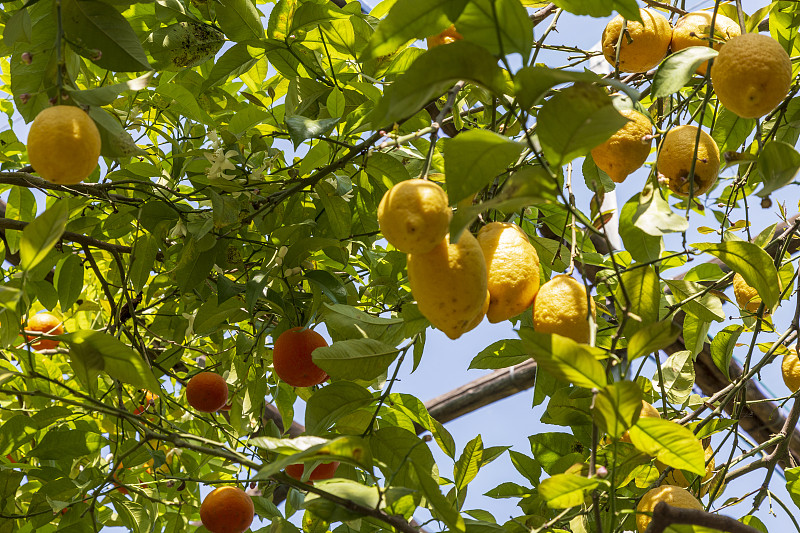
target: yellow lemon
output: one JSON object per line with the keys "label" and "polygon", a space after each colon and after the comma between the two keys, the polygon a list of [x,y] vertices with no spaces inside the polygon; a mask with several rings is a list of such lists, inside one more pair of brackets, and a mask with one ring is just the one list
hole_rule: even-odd
{"label": "yellow lemon", "polygon": [[784,357],[782,363],[782,376],[785,384],[792,392],[796,392],[800,387],[800,358],[799,360],[795,346],[789,348],[789,352]]}
{"label": "yellow lemon", "polygon": [[588,298],[584,285],[573,278],[564,274],[555,276],[549,281],[542,285],[536,296],[533,307],[533,326],[536,331],[543,333],[552,333],[567,337],[581,343],[587,343],[590,338],[590,324],[588,318],[588,306],[591,305],[591,313],[593,320],[596,315],[594,300]]}
{"label": "yellow lemon", "polygon": [[630,120],[606,141],[592,150],[591,154],[597,166],[609,175],[612,180],[617,183],[622,183],[628,175],[643,166],[650,152],[651,142],[652,125],[649,118],[634,110],[630,109],[619,112]]}
{"label": "yellow lemon", "polygon": [[531,245],[527,236],[516,224],[500,222],[492,222],[480,229],[477,238],[485,257],[488,279],[488,288],[491,298],[487,314],[489,322],[496,323],[513,317],[525,311],[532,304],[540,286],[539,267],[539,259],[535,248]]}
{"label": "yellow lemon", "polygon": [[752,313],[756,313],[762,302],[761,298],[759,297],[756,289],[746,283],[743,277],[739,273],[735,273],[733,280],[733,285],[734,295],[739,307]]}
{"label": "yellow lemon", "polygon": [[[640,418],[644,417],[661,418],[661,414],[653,405],[646,401],[642,400],[642,407],[640,413]],[[628,431],[625,431],[620,438],[621,441],[630,443],[631,441],[630,436]]]}
{"label": "yellow lemon", "polygon": [[465,230],[456,244],[449,244],[449,237],[444,238],[433,250],[425,254],[408,254],[407,259],[408,278],[412,293],[417,302],[420,312],[435,326],[452,339],[456,339],[466,331],[484,307],[487,293],[487,277],[485,261],[479,244],[475,237]]}
{"label": "yellow lemon", "polygon": [[413,254],[423,254],[429,252],[442,241],[447,233],[452,213],[448,205],[448,196],[439,185],[429,181],[418,179],[411,179],[396,184],[385,193],[378,207],[378,219],[382,233],[387,240],[400,251]]}
{"label": "yellow lemon", "polygon": [[85,111],[73,106],[58,105],[44,109],[35,118],[30,128],[27,140],[27,149],[29,161],[35,171],[45,180],[59,184],[76,184],[88,177],[97,166],[101,148],[100,134],[94,122]]}
{"label": "yellow lemon", "polygon": [[[711,35],[712,13],[705,11],[699,11],[686,14],[677,21],[673,29],[671,47],[673,52],[696,46],[708,46],[712,39]],[[726,41],[741,34],[740,26],[737,22],[723,15],[718,13],[714,19],[713,48],[718,51],[723,43],[718,41]],[[696,72],[701,75],[705,75],[708,64],[707,60],[697,68]]]}
{"label": "yellow lemon", "polygon": [[451,25],[439,34],[434,36],[427,37],[427,48],[430,49],[437,46],[454,42],[463,39],[462,35],[456,31],[455,25]]}
{"label": "yellow lemon", "polygon": [[[660,144],[657,160],[657,172],[668,181],[668,186],[673,193],[682,196],[689,196],[690,192],[694,196],[698,196],[708,191],[716,181],[719,172],[720,154],[716,142],[704,131],[700,130],[699,144],[696,143],[698,131],[697,126],[685,125],[670,129]],[[693,184],[688,179],[695,150],[697,146]]]}
{"label": "yellow lemon", "polygon": [[659,502],[663,501],[674,507],[689,509],[703,510],[703,505],[689,492],[685,489],[680,487],[669,485],[662,485],[647,492],[640,501],[637,507],[636,521],[638,533],[644,533],[651,520],[651,515],[644,513],[652,513],[655,507]]}
{"label": "yellow lemon", "polygon": [[712,68],[712,79],[714,90],[721,104],[739,116],[745,118],[757,118],[766,114],[776,107],[788,94],[792,78],[792,65],[788,54],[780,44],[769,36],[757,34],[744,34],[730,39],[721,48]]}
{"label": "yellow lemon", "polygon": [[623,28],[624,18],[619,14],[607,24],[602,35],[602,47],[604,55],[608,62],[615,66],[617,54],[617,44],[620,43],[619,62],[619,71],[636,73],[647,71],[659,64],[662,59],[666,57],[672,35],[672,29],[668,20],[660,14],[646,9],[639,9],[643,23],[632,21],[627,21],[625,34],[620,38]]}
{"label": "yellow lemon", "polygon": [[464,331],[465,333],[477,327],[483,320],[489,308],[490,302],[490,294],[487,289],[486,297],[483,306],[480,311],[475,317],[466,327]]}
{"label": "yellow lemon", "polygon": [[[700,491],[700,497],[705,496],[708,492],[711,484],[705,484],[714,476],[715,462],[713,456],[715,451],[709,446],[705,448],[706,472],[701,480]],[[685,475],[681,470],[673,469],[665,478],[664,482],[668,484],[684,488],[688,488],[691,484]],[[666,465],[656,460],[656,467],[662,472],[666,469]]]}

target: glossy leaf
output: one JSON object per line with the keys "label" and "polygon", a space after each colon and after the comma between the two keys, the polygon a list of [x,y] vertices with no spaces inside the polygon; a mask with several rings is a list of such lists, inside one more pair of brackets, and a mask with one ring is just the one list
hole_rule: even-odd
{"label": "glossy leaf", "polygon": [[363,338],[338,341],[329,347],[317,348],[312,355],[314,363],[321,368],[332,377],[338,379],[346,379],[371,380],[384,373],[399,354],[398,349],[373,339]]}
{"label": "glossy leaf", "polygon": [[642,409],[642,394],[638,383],[627,381],[621,381],[607,386],[600,390],[594,400],[593,417],[599,427],[613,437],[618,437],[631,427]]}
{"label": "glossy leaf", "polygon": [[657,418],[641,417],[635,426],[629,430],[631,441],[636,448],[643,452],[655,457],[664,464],[680,470],[685,470],[700,475],[705,475],[705,465],[704,452],[701,444],[690,430],[672,421]]}
{"label": "glossy leaf", "polygon": [[652,93],[654,98],[664,97],[679,91],[690,81],[698,67],[705,62],[717,56],[718,52],[709,46],[692,46],[670,54],[659,66],[653,78]]}
{"label": "glossy leaf", "polygon": [[23,229],[20,244],[20,255],[21,261],[20,265],[23,269],[30,270],[39,264],[53,248],[60,239],[65,229],[69,212],[67,200],[60,200],[51,205],[48,209],[31,222]]}
{"label": "glossy leaf", "polygon": [[579,344],[568,338],[553,334],[543,334],[527,329],[521,329],[519,334],[526,347],[531,353],[539,366],[562,380],[580,387],[601,389],[606,386],[607,382],[605,371],[595,356],[595,351],[586,345]]}

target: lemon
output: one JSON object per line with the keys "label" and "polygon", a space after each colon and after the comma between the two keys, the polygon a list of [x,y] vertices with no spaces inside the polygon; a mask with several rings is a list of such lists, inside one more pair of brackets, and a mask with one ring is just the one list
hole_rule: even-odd
{"label": "lemon", "polygon": [[97,166],[101,148],[100,134],[93,120],[83,110],[72,106],[59,105],[44,109],[35,118],[30,128],[27,140],[27,149],[29,161],[35,171],[45,180],[59,184],[76,184],[88,177]]}
{"label": "lemon", "polygon": [[491,298],[487,314],[488,322],[495,323],[506,320],[523,312],[532,304],[540,285],[539,270],[539,259],[535,248],[531,245],[527,236],[516,224],[501,222],[492,222],[480,229],[477,238],[485,257],[488,279],[488,288]]}
{"label": "lemon", "polygon": [[643,23],[632,21],[627,21],[626,32],[620,40],[620,35],[623,30],[623,17],[618,15],[608,23],[602,34],[602,47],[604,55],[608,62],[615,66],[617,54],[616,47],[620,42],[619,65],[620,71],[637,73],[647,71],[659,64],[662,59],[666,58],[672,35],[672,29],[668,20],[660,14],[646,9],[640,9],[640,13]]}
{"label": "lemon", "polygon": [[452,213],[448,205],[448,197],[442,188],[433,182],[419,179],[413,179],[397,183],[385,193],[378,207],[378,219],[382,233],[387,240],[400,251],[413,254],[424,254],[430,251],[442,241],[447,233]]}
{"label": "lemon", "polygon": [[733,280],[733,285],[734,295],[739,307],[755,314],[758,310],[762,301],[758,294],[756,289],[746,283],[743,277],[739,273],[735,273]]}
{"label": "lemon", "polygon": [[441,330],[451,339],[455,339],[468,330],[485,305],[487,291],[487,277],[485,261],[479,243],[473,235],[465,230],[456,244],[449,244],[449,236],[444,239],[432,250],[425,254],[408,254],[407,259],[408,278],[412,293],[417,302],[420,312],[437,328]]}
{"label": "lemon", "polygon": [[483,320],[489,308],[490,302],[490,294],[488,290],[487,291],[483,306],[480,311],[475,317],[466,327],[464,331],[465,333],[477,327]]}
{"label": "lemon", "polygon": [[766,114],[777,106],[788,94],[792,78],[792,65],[788,54],[780,44],[769,36],[757,34],[744,34],[730,39],[721,48],[712,68],[712,79],[714,90],[721,104],[731,111],[743,118],[757,118]]}
{"label": "lemon", "polygon": [[782,363],[782,376],[785,384],[792,392],[796,392],[800,387],[800,361],[795,346],[789,348],[789,352],[784,357]]}
{"label": "lemon", "polygon": [[456,31],[455,25],[451,25],[439,34],[434,36],[429,36],[426,40],[428,49],[445,44],[447,44],[463,39],[462,35]]}
{"label": "lemon", "polygon": [[[696,143],[698,130],[697,126],[685,125],[670,129],[661,143],[657,160],[657,169],[660,175],[668,181],[668,186],[673,193],[682,196],[698,196],[708,191],[716,181],[718,175],[720,162],[720,154],[716,142],[704,131],[700,130],[699,144]],[[693,185],[688,179],[695,150],[697,146]]]}
{"label": "lemon", "polygon": [[[671,48],[673,52],[695,46],[708,46],[712,39],[711,35],[712,13],[705,11],[699,11],[686,14],[677,21],[673,29]],[[741,34],[740,26],[737,22],[723,15],[718,13],[714,19],[713,48],[718,51],[723,43],[718,41],[726,41]],[[701,75],[705,75],[708,64],[707,60],[697,68],[696,72]]]}
{"label": "lemon", "polygon": [[[644,417],[661,418],[661,414],[653,405],[646,401],[642,400],[642,407],[640,413],[640,418]],[[628,431],[625,431],[620,438],[621,441],[630,443],[631,441],[630,436]]]}
{"label": "lemon", "polygon": [[[715,468],[714,451],[709,445],[705,450],[706,472],[701,480],[700,491],[700,497],[705,496],[708,492],[711,484],[705,484],[713,477]],[[685,475],[681,470],[673,469],[666,476],[664,480],[667,484],[683,488],[688,488],[691,484]],[[656,467],[662,472],[666,469],[666,465],[656,460]]]}
{"label": "lemon", "polygon": [[702,503],[689,492],[683,488],[670,485],[662,485],[647,492],[641,499],[637,507],[636,523],[639,533],[644,533],[651,520],[651,516],[643,513],[652,513],[655,507],[659,502],[663,501],[674,507],[689,509],[703,510]]}
{"label": "lemon", "polygon": [[563,274],[555,276],[549,281],[542,285],[535,298],[533,309],[533,326],[536,331],[543,333],[553,333],[570,338],[577,342],[586,343],[590,340],[590,326],[587,307],[591,301],[591,314],[594,321],[596,314],[594,301],[588,298],[584,285],[569,276]]}
{"label": "lemon", "polygon": [[606,141],[592,150],[591,154],[597,166],[607,174],[615,183],[622,183],[628,175],[643,166],[650,152],[651,142],[652,125],[648,117],[632,109],[619,111],[630,120]]}

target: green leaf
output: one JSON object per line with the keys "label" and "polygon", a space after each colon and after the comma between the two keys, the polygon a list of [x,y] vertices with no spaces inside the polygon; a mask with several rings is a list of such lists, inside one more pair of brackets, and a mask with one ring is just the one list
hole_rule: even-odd
{"label": "green leaf", "polygon": [[62,0],[62,16],[63,28],[68,42],[75,52],[91,60],[102,68],[118,72],[131,72],[151,70],[144,50],[138,37],[124,16],[113,7],[103,2],[92,0]]}
{"label": "green leaf", "polygon": [[732,325],[726,327],[715,335],[711,343],[710,352],[713,360],[718,369],[730,380],[730,364],[734,348],[739,337],[744,329],[742,325]]}
{"label": "green leaf", "polygon": [[225,42],[224,34],[212,26],[195,22],[182,21],[166,26],[157,28],[148,38],[147,42],[148,50],[155,61],[154,67],[159,70],[179,70],[200,65],[213,58]]}
{"label": "green leaf", "polygon": [[705,464],[704,451],[700,442],[690,430],[672,421],[657,418],[645,417],[640,417],[636,425],[630,429],[629,433],[633,444],[637,449],[654,457],[663,463],[674,468],[691,472],[701,476],[705,474]]}
{"label": "green leaf", "polygon": [[23,229],[20,244],[20,266],[26,270],[32,269],[44,259],[60,239],[65,229],[69,213],[68,204],[68,199],[60,199],[55,202],[40,215]]}
{"label": "green leaf", "polygon": [[640,205],[641,194],[636,194],[624,204],[620,212],[619,232],[625,248],[630,253],[632,258],[639,262],[649,262],[658,260],[660,256],[663,245],[663,237],[650,235],[635,225],[635,218]]}
{"label": "green leaf", "polygon": [[496,58],[483,48],[465,41],[458,41],[444,46],[440,46],[426,52],[417,58],[411,66],[389,87],[370,117],[370,121],[375,129],[387,127],[415,114],[430,101],[444,93],[461,79],[482,86],[497,95],[501,95],[507,92],[507,83],[503,72],[497,64]]}
{"label": "green leaf", "polygon": [[592,415],[597,425],[614,438],[618,438],[633,425],[642,408],[642,393],[638,384],[630,381],[622,381],[605,386],[595,397]]}
{"label": "green leaf", "polygon": [[56,460],[73,459],[91,454],[100,450],[104,440],[99,434],[77,429],[69,429],[65,427],[51,429],[46,433],[34,448],[27,455],[44,460]]}
{"label": "green leaf", "polygon": [[691,352],[694,357],[702,350],[707,339],[707,334],[710,327],[710,322],[703,321],[693,316],[687,314],[684,319],[682,329],[685,347]]}
{"label": "green leaf", "polygon": [[628,20],[641,21],[639,10],[637,3],[633,0],[558,0],[553,3],[563,9],[577,15],[589,15],[593,17],[602,17],[610,15],[614,9]]}
{"label": "green leaf", "polygon": [[769,196],[773,192],[793,182],[795,177],[800,169],[800,154],[789,144],[777,141],[771,141],[765,145],[758,157],[757,169],[764,187],[758,191],[757,196],[764,198]]}
{"label": "green leaf", "polygon": [[511,461],[516,470],[528,480],[533,486],[538,485],[542,472],[542,468],[537,461],[530,457],[514,450],[509,450],[509,456]]}
{"label": "green leaf", "polygon": [[[381,509],[386,507],[387,503],[411,491],[397,488],[390,488],[384,492],[377,486],[368,486],[346,479],[333,479],[315,482],[315,486],[328,493],[370,509]],[[357,519],[363,516],[360,512],[334,502],[314,493],[308,493],[303,500],[302,507],[318,518],[328,522],[343,522]]]}
{"label": "green leaf", "polygon": [[455,486],[459,491],[464,490],[467,486],[476,476],[480,467],[483,449],[483,444],[480,433],[466,445],[461,455],[454,466],[454,482]]}
{"label": "green leaf", "polygon": [[246,319],[248,315],[243,308],[243,304],[239,298],[230,298],[223,302],[218,304],[216,296],[213,296],[198,309],[193,325],[194,333],[198,335],[209,335],[219,329],[221,325],[229,322],[234,323]]}
{"label": "green leaf", "polygon": [[754,129],[756,124],[756,120],[744,118],[740,117],[726,108],[721,107],[717,115],[711,135],[714,140],[717,144],[721,153],[738,150],[746,141]]}
{"label": "green leaf", "polygon": [[67,310],[77,301],[83,289],[84,277],[84,269],[80,257],[74,254],[70,254],[60,263],[56,270],[54,278],[54,283],[57,289],[60,303],[62,310]]}
{"label": "green leaf", "polygon": [[325,136],[331,132],[335,126],[340,120],[340,118],[330,118],[317,120],[313,120],[299,115],[285,116],[285,122],[295,149],[299,147],[302,142],[309,139]]}
{"label": "green leaf", "polygon": [[226,81],[230,78],[243,74],[252,68],[258,60],[252,56],[246,44],[242,43],[238,43],[225,51],[220,57],[216,58],[210,72],[207,77],[202,86],[203,91]]}
{"label": "green leaf", "polygon": [[370,438],[370,449],[375,459],[375,464],[387,478],[391,477],[393,485],[398,485],[416,489],[421,489],[422,485],[411,464],[416,464],[431,477],[436,465],[431,452],[421,439],[411,431],[395,426],[385,426],[374,432]]}
{"label": "green leaf", "polygon": [[544,154],[550,164],[555,167],[560,167],[576,158],[587,154],[591,149],[605,141],[614,133],[624,126],[628,121],[614,106],[611,99],[602,88],[581,82],[562,90],[544,103],[539,111],[537,121],[537,133]]}
{"label": "green leaf", "polygon": [[592,490],[600,484],[600,480],[596,478],[589,479],[575,474],[557,474],[542,481],[539,487],[539,493],[546,502],[548,507],[555,509],[564,509],[583,505],[588,492]]}
{"label": "green leaf", "polygon": [[15,449],[30,441],[31,437],[37,433],[41,428],[29,416],[17,415],[11,415],[0,427],[0,456],[4,456],[10,453]]}
{"label": "green leaf", "polygon": [[312,270],[305,273],[304,275],[307,280],[321,289],[324,294],[335,304],[345,304],[347,297],[347,291],[341,280],[335,275],[330,272],[323,270]]}
{"label": "green leaf", "polygon": [[101,371],[116,379],[134,386],[152,391],[160,390],[160,385],[141,355],[135,352],[131,348],[112,336],[98,331],[80,330],[60,336],[70,346],[69,358],[73,361],[77,360],[87,369],[89,376],[96,375]]}
{"label": "green leaf", "polygon": [[564,433],[539,433],[528,437],[534,457],[541,465],[545,472],[551,474],[555,473],[552,469],[565,458],[569,461],[576,462],[583,461],[582,451],[584,450],[584,446],[572,435]]}
{"label": "green leaf", "polygon": [[504,183],[499,193],[491,199],[474,206],[459,207],[452,219],[450,225],[451,242],[455,242],[461,232],[475,220],[480,213],[486,210],[491,209],[508,212],[536,204],[557,203],[556,197],[560,184],[541,166],[525,166],[514,172]]}
{"label": "green leaf", "polygon": [[672,293],[672,299],[676,304],[680,303],[682,310],[704,321],[716,321],[720,322],[725,320],[726,316],[722,308],[722,303],[720,298],[708,292],[706,288],[701,284],[683,280],[665,280]]}
{"label": "green leaf", "polygon": [[578,343],[571,339],[554,334],[542,334],[529,329],[521,329],[518,333],[540,367],[562,380],[580,387],[591,389],[602,389],[607,385],[607,381],[604,368],[596,359],[595,354],[600,351]]}
{"label": "green leaf", "polygon": [[183,248],[177,265],[172,273],[179,289],[184,293],[190,291],[207,279],[216,260],[216,250],[213,248],[201,251],[197,240],[193,237],[189,237],[185,239]]}
{"label": "green leaf", "polygon": [[662,321],[651,324],[639,330],[629,339],[628,346],[628,354],[629,360],[648,355],[671,345],[676,341],[681,332],[681,328],[674,324],[670,318]]}
{"label": "green leaf", "polygon": [[474,129],[460,134],[455,138],[447,141],[444,147],[445,175],[449,201],[453,205],[475,193],[494,180],[497,176],[506,171],[507,167],[516,161],[523,149],[523,145],[493,132],[480,129]]}
{"label": "green leaf", "polygon": [[374,396],[365,388],[347,381],[337,381],[316,391],[308,398],[305,413],[305,419],[306,431],[310,434],[320,434],[326,432],[335,421],[344,415],[355,411],[371,404]]}
{"label": "green leaf", "polygon": [[786,483],[786,488],[792,500],[796,506],[800,507],[800,467],[794,467],[792,468],[787,468],[784,472]]}
{"label": "green leaf", "polygon": [[313,362],[333,378],[351,380],[371,380],[376,378],[386,371],[399,352],[397,348],[373,339],[361,338],[334,342],[332,346],[315,349],[312,354]]}
{"label": "green leaf", "polygon": [[[680,405],[684,404],[689,398],[693,390],[695,382],[695,375],[694,361],[691,353],[687,350],[683,350],[672,353],[666,361],[661,366],[660,375],[657,371],[653,379],[655,389],[660,390],[662,385],[666,393],[667,399],[671,402]],[[663,384],[659,384],[659,377],[663,378]]]}
{"label": "green leaf", "polygon": [[557,85],[569,83],[592,83],[604,86],[610,86],[626,94],[634,101],[641,99],[638,91],[623,83],[613,79],[603,77],[591,71],[577,72],[555,69],[537,65],[523,68],[516,73],[514,81],[517,99],[523,108],[529,109],[543,99],[551,89]]}
{"label": "green leaf", "polygon": [[89,110],[89,114],[96,124],[100,133],[101,139],[101,156],[116,159],[128,158],[138,155],[145,155],[148,153],[137,146],[130,134],[124,129],[118,119],[100,107],[93,107]]}
{"label": "green leaf", "polygon": [[450,531],[465,533],[465,525],[464,520],[458,511],[444,495],[440,492],[438,481],[431,476],[431,472],[422,465],[412,461],[412,465],[422,489],[422,491],[432,508],[434,516],[438,516],[448,527]]}
{"label": "green leaf", "polygon": [[530,53],[533,41],[533,24],[525,9],[518,0],[470,0],[466,5],[455,23],[458,32],[467,40],[483,47],[496,56],[518,53],[525,57]]}
{"label": "green leaf", "polygon": [[780,283],[773,259],[763,249],[752,243],[744,241],[727,241],[720,243],[700,243],[692,245],[703,252],[713,255],[722,261],[732,270],[739,273],[750,286],[756,289],[768,309],[775,310],[780,298]]}
{"label": "green leaf", "polygon": [[139,77],[125,82],[84,90],[70,90],[65,87],[65,90],[73,100],[79,103],[90,106],[102,106],[111,104],[121,94],[128,91],[138,91],[146,88],[153,76],[153,72],[149,72]]}
{"label": "green leaf", "polygon": [[660,64],[653,78],[652,89],[652,97],[657,98],[664,97],[680,91],[691,79],[698,67],[708,60],[716,57],[719,52],[708,46],[692,46],[671,54]]}
{"label": "green leaf", "polygon": [[497,341],[485,348],[474,357],[469,365],[469,369],[498,369],[510,367],[524,362],[530,359],[530,356],[526,350],[522,339],[506,339]]}
{"label": "green leaf", "polygon": [[435,440],[442,450],[449,458],[454,458],[456,449],[454,439],[444,426],[430,415],[424,403],[414,396],[409,394],[391,393],[387,400],[392,406],[402,412],[413,421],[425,429],[431,432]]}
{"label": "green leaf", "polygon": [[215,122],[208,113],[199,106],[197,99],[189,90],[181,85],[173,83],[161,83],[155,92],[173,101],[168,106],[174,106],[176,111],[188,118],[206,125],[214,125]]}
{"label": "green leaf", "polygon": [[[657,321],[659,317],[660,304],[662,295],[658,277],[652,266],[634,265],[621,274],[619,283],[614,293],[618,302],[626,302],[626,294],[629,301],[631,314],[625,326],[625,334],[630,335],[643,328]],[[631,351],[629,346],[629,358],[635,358]]]}
{"label": "green leaf", "polygon": [[141,291],[146,284],[152,271],[159,248],[158,242],[156,238],[150,234],[142,234],[136,241],[133,247],[132,260],[128,275],[133,286],[136,291]]}
{"label": "green leaf", "polygon": [[390,54],[409,41],[437,34],[449,26],[456,18],[467,3],[467,0],[397,0],[386,16],[379,23],[360,59],[365,60]]}
{"label": "green leaf", "polygon": [[371,469],[373,460],[366,442],[362,438],[354,436],[338,437],[330,440],[314,436],[302,436],[294,438],[253,437],[248,443],[280,455],[276,459],[265,464],[253,478],[254,481],[266,479],[275,474],[284,470],[288,465],[293,464],[320,461],[344,461],[358,466],[367,470]]}
{"label": "green leaf", "polygon": [[405,336],[403,318],[386,318],[374,316],[348,305],[340,304],[331,304],[325,303],[323,309],[323,319],[334,342],[349,339],[369,338],[391,345],[396,346]]}
{"label": "green leaf", "polygon": [[216,10],[217,20],[223,31],[229,39],[237,42],[251,40],[259,40],[265,37],[264,29],[261,22],[262,15],[251,0],[220,0],[221,5]]}
{"label": "green leaf", "polygon": [[688,220],[685,216],[677,214],[673,211],[668,203],[663,197],[659,188],[653,187],[649,182],[639,196],[640,202],[633,217],[634,225],[649,235],[656,236],[661,236],[666,233],[686,231],[689,227]]}

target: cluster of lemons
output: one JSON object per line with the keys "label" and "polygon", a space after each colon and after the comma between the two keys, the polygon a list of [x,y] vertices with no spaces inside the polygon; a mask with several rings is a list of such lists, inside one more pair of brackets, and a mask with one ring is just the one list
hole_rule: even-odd
{"label": "cluster of lemons", "polygon": [[[791,84],[791,64],[789,56],[780,44],[769,36],[757,34],[741,34],[738,24],[724,15],[705,12],[689,13],[678,20],[673,28],[665,17],[654,11],[640,9],[642,22],[628,21],[618,16],[611,20],[603,32],[602,45],[605,58],[623,72],[645,73],[659,64],[667,55],[670,49],[675,52],[694,46],[708,46],[710,42],[719,53],[711,70],[711,78],[716,96],[723,106],[743,118],[759,118],[774,109],[787,95]],[[694,126],[685,125],[670,129],[661,142],[656,165],[661,178],[675,194],[683,196],[704,194],[714,185],[718,174],[720,158],[718,146],[707,133]],[[652,124],[649,117],[631,109],[620,112],[630,121],[604,143],[591,151],[595,163],[617,183],[623,182],[626,177],[644,164],[650,152],[652,136]],[[697,67],[697,74],[707,75],[708,61]]]}
{"label": "cluster of lemons", "polygon": [[378,208],[378,220],[384,237],[397,249],[406,253],[409,284],[420,311],[432,324],[454,340],[474,328],[486,317],[492,323],[504,321],[520,314],[533,305],[533,323],[536,330],[545,333],[556,333],[581,342],[588,342],[590,337],[589,308],[594,318],[595,308],[583,285],[570,276],[558,275],[540,287],[539,257],[524,231],[516,223],[492,222],[481,228],[476,237],[464,230],[456,243],[450,243],[449,226],[452,214],[445,191],[434,182],[414,178],[396,184],[385,193]]}

